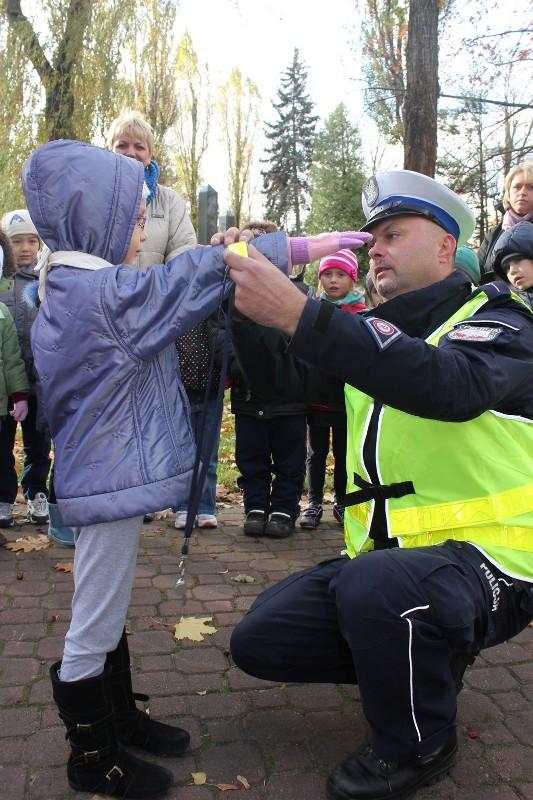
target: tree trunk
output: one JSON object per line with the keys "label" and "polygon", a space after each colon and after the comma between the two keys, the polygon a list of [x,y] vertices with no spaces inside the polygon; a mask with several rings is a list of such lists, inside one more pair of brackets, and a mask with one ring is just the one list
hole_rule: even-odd
{"label": "tree trunk", "polygon": [[406,53],[406,90],[403,114],[405,131],[404,136],[404,168],[422,173],[431,177],[435,175],[435,168],[437,148],[437,108],[438,86],[438,30],[439,0],[410,0],[408,38]]}
{"label": "tree trunk", "polygon": [[63,36],[58,43],[52,64],[48,59],[30,22],[21,9],[20,0],[8,0],[5,5],[5,10],[11,25],[18,37],[41,81],[46,94],[45,109],[46,139],[76,138],[73,123],[73,115],[75,107],[75,100],[73,82],[75,70],[78,64],[82,51],[84,36],[91,19],[91,0],[71,0],[68,7]]}

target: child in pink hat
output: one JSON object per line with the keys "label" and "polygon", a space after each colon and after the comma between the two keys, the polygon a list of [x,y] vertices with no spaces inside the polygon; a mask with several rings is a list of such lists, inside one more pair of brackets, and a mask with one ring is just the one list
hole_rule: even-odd
{"label": "child in pink hat", "polygon": [[353,252],[347,249],[342,249],[330,256],[323,258],[320,262],[318,274],[319,278],[320,299],[328,300],[343,309],[354,313],[365,309],[363,293],[357,290],[356,285],[358,274],[358,261]]}
{"label": "child in pink hat", "polygon": [[[306,464],[307,468],[308,504],[301,514],[299,521],[300,526],[305,529],[316,529],[323,515],[323,499],[327,457],[330,449],[330,435],[335,465],[333,478],[335,501],[333,509],[334,518],[342,525],[344,521],[344,500],[346,492],[346,451],[347,427],[342,383],[323,375],[324,402],[311,404],[308,416],[308,443]],[[350,249],[343,249],[322,259],[319,266],[319,297],[321,301],[327,301],[352,314],[365,310],[364,295],[357,289],[358,265],[357,258]]]}

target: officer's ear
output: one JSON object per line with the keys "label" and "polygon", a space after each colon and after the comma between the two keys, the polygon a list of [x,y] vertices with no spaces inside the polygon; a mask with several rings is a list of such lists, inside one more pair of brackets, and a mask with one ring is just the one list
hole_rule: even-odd
{"label": "officer's ear", "polygon": [[457,246],[457,241],[451,234],[443,230],[439,240],[438,255],[440,263],[453,263]]}

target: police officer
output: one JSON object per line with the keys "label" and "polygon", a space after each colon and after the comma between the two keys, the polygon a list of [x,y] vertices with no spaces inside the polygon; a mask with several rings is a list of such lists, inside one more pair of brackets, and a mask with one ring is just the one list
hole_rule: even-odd
{"label": "police officer", "polygon": [[433,179],[404,170],[377,174],[365,184],[363,206],[373,241],[370,250],[372,279],[385,303],[355,317],[305,298],[268,261],[249,245],[248,258],[231,253],[225,255],[236,287],[236,308],[255,321],[290,333],[292,355],[345,381],[348,422],[348,494],[345,520],[346,556],[295,574],[261,594],[231,636],[233,659],[244,671],[267,680],[308,682],[357,683],[371,735],[367,746],[337,767],[327,782],[329,800],[409,798],[420,788],[445,776],[454,763],[457,747],[455,728],[457,690],[466,661],[480,649],[503,642],[523,629],[533,616],[533,488],[530,469],[533,450],[533,315],[504,283],[488,284],[473,291],[469,278],[454,268],[454,251],[473,234],[474,217],[460,198]]}

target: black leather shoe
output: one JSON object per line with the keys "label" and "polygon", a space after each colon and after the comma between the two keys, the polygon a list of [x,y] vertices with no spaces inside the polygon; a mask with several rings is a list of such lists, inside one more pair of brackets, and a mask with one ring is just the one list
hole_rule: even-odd
{"label": "black leather shoe", "polygon": [[446,743],[437,751],[425,757],[415,757],[405,761],[388,762],[382,759],[367,745],[362,751],[351,756],[334,770],[327,782],[327,800],[408,800],[414,796],[417,790],[437,782],[446,776],[455,762],[457,747],[455,730]]}
{"label": "black leather shoe", "polygon": [[267,518],[267,513],[263,510],[252,510],[247,513],[243,527],[244,535],[251,536],[260,536],[264,535]]}
{"label": "black leather shoe", "polygon": [[289,514],[282,512],[272,512],[265,528],[265,536],[273,538],[287,538],[293,533],[295,526],[295,521]]}

